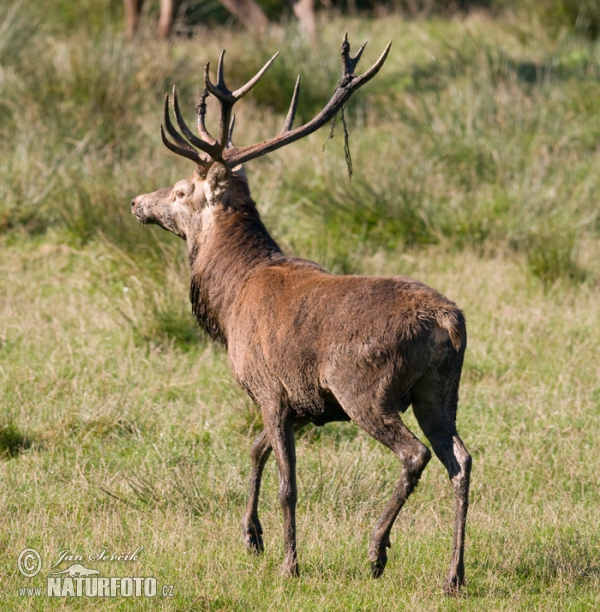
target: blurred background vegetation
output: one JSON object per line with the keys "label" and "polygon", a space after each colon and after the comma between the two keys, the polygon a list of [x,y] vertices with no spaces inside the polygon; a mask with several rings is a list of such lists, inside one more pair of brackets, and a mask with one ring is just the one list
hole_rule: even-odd
{"label": "blurred background vegetation", "polygon": [[[315,7],[317,11],[342,13],[357,12],[362,15],[377,14],[386,11],[412,18],[434,16],[448,17],[476,10],[484,10],[495,16],[504,15],[511,12],[540,22],[556,35],[565,29],[596,38],[600,31],[600,4],[594,0],[546,0],[542,2],[534,0],[316,0]],[[43,17],[45,21],[52,22],[59,28],[71,28],[85,23],[87,27],[102,28],[106,21],[117,22],[124,19],[123,0],[81,0],[75,3],[68,0],[48,0],[44,5]],[[201,24],[207,25],[224,24],[231,18],[218,0],[177,0],[176,11],[180,29]],[[274,22],[290,16],[291,12],[287,3],[276,0],[256,0]],[[150,18],[158,16],[159,0],[145,0],[144,11]],[[8,0],[4,4],[8,6],[14,4],[16,0]],[[39,7],[38,3],[31,5],[31,9]]]}
{"label": "blurred background vegetation", "polygon": [[[189,172],[189,168],[165,151],[157,135],[163,96],[176,83],[190,112],[199,93],[203,64],[226,46],[229,82],[244,82],[277,47],[283,52],[269,74],[241,106],[237,140],[242,143],[267,137],[285,113],[297,71],[305,73],[298,120],[306,120],[326,102],[338,77],[337,55],[340,36],[347,29],[355,44],[369,38],[372,57],[390,38],[396,41],[383,72],[350,103],[351,147],[359,169],[351,182],[346,176],[340,147],[302,143],[252,164],[254,195],[279,240],[290,250],[314,257],[336,271],[354,272],[364,254],[440,244],[452,249],[474,248],[484,255],[507,253],[521,257],[535,275],[551,283],[563,277],[578,282],[599,279],[597,251],[600,234],[598,152],[600,137],[600,44],[597,40],[600,4],[591,0],[515,1],[360,0],[355,3],[320,3],[317,40],[305,40],[282,3],[264,4],[273,22],[267,35],[258,37],[239,29],[214,0],[181,2],[170,44],[155,39],[158,1],[145,3],[141,31],[133,45],[124,40],[124,10],[120,0],[48,0],[43,6],[32,0],[11,0],[0,5],[0,136],[4,145],[0,166],[0,234],[12,239],[58,231],[80,245],[101,235],[134,257],[151,259],[173,240],[160,232],[138,231],[126,205],[132,195],[157,188]],[[324,132],[313,138],[323,144]]]}

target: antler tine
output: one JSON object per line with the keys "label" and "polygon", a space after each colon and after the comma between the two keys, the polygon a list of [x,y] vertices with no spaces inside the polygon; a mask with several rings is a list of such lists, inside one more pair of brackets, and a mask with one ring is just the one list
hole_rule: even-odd
{"label": "antler tine", "polygon": [[210,61],[205,65],[204,74],[205,86],[209,93],[213,95],[222,102],[226,102],[232,104],[235,102],[229,90],[224,84],[223,67],[224,51],[221,53],[217,70],[217,84],[213,84],[210,78]]}
{"label": "antler tine", "polygon": [[178,145],[192,152],[197,153],[190,145],[175,129],[170,119],[169,112],[169,97],[167,94],[165,97],[163,112],[163,119],[166,129],[168,133],[175,141]]}
{"label": "antler tine", "polygon": [[206,63],[204,76],[206,89],[219,100],[221,107],[221,119],[219,125],[219,131],[215,146],[219,152],[215,159],[220,158],[223,151],[226,147],[230,120],[232,108],[236,101],[232,94],[224,85],[223,72],[223,64],[224,50],[221,54],[217,71],[217,83],[216,87],[211,81],[209,72],[210,66],[210,62]]}
{"label": "antler tine", "polygon": [[[390,41],[378,59],[372,67],[353,81],[351,93],[360,87],[378,73],[388,56],[393,41]],[[360,50],[360,54],[367,43],[364,43]],[[355,58],[357,62],[359,60]]]}
{"label": "antler tine", "polygon": [[179,106],[175,86],[173,89],[173,104],[175,117],[180,128],[186,137],[192,144],[211,157],[219,156],[220,152],[215,145],[204,141],[194,135],[188,127],[183,119]]}
{"label": "antler tine", "polygon": [[[210,61],[205,64],[204,70],[204,74],[205,88],[211,93],[213,93],[214,86],[210,80],[210,76],[209,72],[210,66]],[[215,95],[217,94],[212,94]]]}
{"label": "antler tine", "polygon": [[206,128],[205,122],[206,108],[206,99],[208,95],[208,91],[205,86],[202,92],[199,103],[197,107],[198,118],[197,122],[199,135],[207,142],[212,145],[216,144],[216,141],[211,135]]}
{"label": "antler tine", "polygon": [[199,154],[195,151],[174,145],[166,138],[163,127],[161,124],[160,128],[162,140],[165,146],[172,151],[177,154],[185,157],[193,161],[199,165],[204,166],[206,165],[206,162],[200,158]]}
{"label": "antler tine", "polygon": [[248,82],[243,86],[232,93],[232,95],[237,101],[252,89],[256,83],[260,80],[265,73],[270,67],[279,54],[279,51],[272,56],[258,73]]}
{"label": "antler tine", "polygon": [[236,120],[235,113],[232,117],[229,128],[228,139],[228,144],[231,144],[233,147],[232,138],[232,137],[235,125],[235,118]]}
{"label": "antler tine", "polygon": [[283,127],[280,133],[288,132],[291,130],[295,116],[299,95],[300,87],[301,77],[302,76],[298,75],[293,94],[288,113]]}
{"label": "antler tine", "polygon": [[225,52],[223,49],[220,55],[219,60],[217,71],[217,87],[221,87],[225,90],[227,90],[224,80],[223,67],[223,63]]}
{"label": "antler tine", "polygon": [[346,78],[352,75],[357,65],[368,42],[369,41],[365,41],[353,59],[350,55],[350,46],[346,32],[342,45],[341,50],[343,69],[343,78]]}
{"label": "antler tine", "polygon": [[187,142],[183,138],[175,129],[169,117],[169,96],[166,94],[163,112],[163,118],[167,131],[179,146],[173,144],[167,139],[162,124],[161,127],[161,134],[163,142],[170,150],[189,159],[201,165],[205,165],[206,161],[202,159],[196,150]]}
{"label": "antler tine", "polygon": [[223,153],[224,160],[232,167],[271,152],[312,133],[330,121],[343,106],[354,92],[376,75],[381,68],[387,57],[392,43],[389,43],[373,66],[361,75],[354,75],[353,71],[365,47],[363,44],[355,58],[349,58],[349,45],[346,35],[342,44],[343,74],[330,100],[320,113],[307,123],[293,130],[291,128],[297,95],[295,91],[289,113],[284,125],[284,129],[276,136],[261,143],[240,148],[233,148]]}

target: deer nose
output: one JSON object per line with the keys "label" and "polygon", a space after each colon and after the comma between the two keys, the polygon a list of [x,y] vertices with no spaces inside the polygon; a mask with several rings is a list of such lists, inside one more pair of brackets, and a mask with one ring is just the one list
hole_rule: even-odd
{"label": "deer nose", "polygon": [[133,197],[131,201],[131,205],[132,211],[134,211],[136,203],[137,198]]}

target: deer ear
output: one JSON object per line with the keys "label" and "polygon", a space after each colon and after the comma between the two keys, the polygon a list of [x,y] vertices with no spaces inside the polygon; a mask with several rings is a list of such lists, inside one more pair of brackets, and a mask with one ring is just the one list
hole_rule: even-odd
{"label": "deer ear", "polygon": [[248,185],[248,180],[245,168],[243,164],[239,164],[231,170],[233,176],[234,176],[241,179]]}

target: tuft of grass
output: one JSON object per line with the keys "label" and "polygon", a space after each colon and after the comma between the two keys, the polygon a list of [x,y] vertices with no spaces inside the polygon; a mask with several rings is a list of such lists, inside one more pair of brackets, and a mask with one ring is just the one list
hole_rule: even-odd
{"label": "tuft of grass", "polygon": [[573,230],[565,229],[559,232],[545,231],[528,236],[525,240],[529,242],[526,248],[527,264],[532,273],[546,283],[550,284],[562,279],[580,282],[586,279],[586,271],[578,264],[577,247],[577,240]]}

